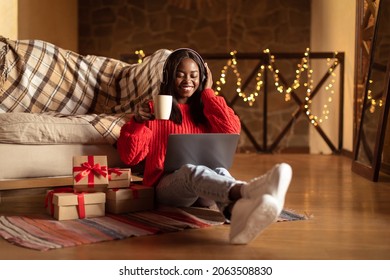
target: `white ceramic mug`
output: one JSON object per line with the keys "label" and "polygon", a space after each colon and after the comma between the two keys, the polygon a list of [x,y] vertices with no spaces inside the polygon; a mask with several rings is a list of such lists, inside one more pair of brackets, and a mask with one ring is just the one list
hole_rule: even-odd
{"label": "white ceramic mug", "polygon": [[156,119],[167,120],[170,118],[171,111],[172,107],[172,96],[170,95],[156,95],[153,100],[154,102],[154,114]]}

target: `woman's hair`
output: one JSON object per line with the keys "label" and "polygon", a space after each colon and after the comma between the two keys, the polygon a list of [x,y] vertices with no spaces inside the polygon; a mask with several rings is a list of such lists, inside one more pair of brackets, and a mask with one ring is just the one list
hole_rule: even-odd
{"label": "woman's hair", "polygon": [[160,94],[172,95],[173,97],[172,111],[171,112],[170,120],[178,124],[182,124],[182,115],[180,110],[178,104],[175,94],[176,90],[175,85],[175,81],[177,68],[180,63],[183,59],[188,58],[192,59],[198,66],[199,70],[199,86],[192,96],[188,99],[188,103],[190,107],[190,115],[192,119],[196,125],[206,123],[207,121],[203,111],[203,104],[201,100],[201,94],[204,88],[207,77],[207,72],[203,60],[198,53],[190,49],[179,49],[172,52],[168,57],[164,65],[163,72],[163,79],[160,90]]}

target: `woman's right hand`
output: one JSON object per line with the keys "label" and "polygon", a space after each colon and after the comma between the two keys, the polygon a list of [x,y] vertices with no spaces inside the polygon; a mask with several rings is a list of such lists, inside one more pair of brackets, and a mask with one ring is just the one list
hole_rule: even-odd
{"label": "woman's right hand", "polygon": [[134,118],[136,122],[141,123],[149,120],[153,120],[155,117],[154,118],[154,114],[151,113],[150,100],[145,100],[145,101],[136,105],[134,113]]}
{"label": "woman's right hand", "polygon": [[213,84],[212,73],[207,64],[208,63],[205,63],[205,67],[207,72],[207,79],[205,85],[205,89],[211,89]]}

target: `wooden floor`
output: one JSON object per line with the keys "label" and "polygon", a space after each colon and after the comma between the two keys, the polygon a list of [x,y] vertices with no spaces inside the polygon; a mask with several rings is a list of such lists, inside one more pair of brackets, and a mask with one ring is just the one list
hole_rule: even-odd
{"label": "wooden floor", "polygon": [[[365,260],[390,259],[390,180],[386,177],[375,183],[351,172],[351,160],[345,156],[327,155],[307,155],[295,154],[287,155],[237,154],[231,173],[238,179],[248,180],[263,173],[276,163],[283,161],[293,165],[293,179],[286,198],[285,208],[312,215],[311,220],[274,223],[254,241],[247,245],[233,246],[228,243],[229,225],[223,225],[205,229],[185,231],[167,234],[135,238],[43,252],[18,247],[0,239],[0,259],[123,259],[220,259],[239,259],[308,260],[313,259],[324,260],[361,259]],[[10,197],[9,192],[3,192],[0,213],[43,212],[41,198],[32,197],[29,204],[16,202]],[[27,197],[22,197],[24,202]]]}

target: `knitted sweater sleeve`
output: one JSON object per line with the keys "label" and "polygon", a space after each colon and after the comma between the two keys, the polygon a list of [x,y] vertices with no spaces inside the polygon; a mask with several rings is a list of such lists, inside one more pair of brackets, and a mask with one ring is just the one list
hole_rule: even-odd
{"label": "knitted sweater sleeve", "polygon": [[241,129],[241,124],[238,116],[234,113],[233,109],[228,106],[224,98],[216,95],[212,89],[205,89],[202,94],[202,99],[204,106],[204,113],[209,122],[212,133],[224,133],[239,134]]}
{"label": "knitted sweater sleeve", "polygon": [[131,165],[135,165],[142,161],[146,156],[149,152],[149,146],[151,139],[152,135],[152,131],[147,127],[145,123],[138,123],[132,120],[122,126],[121,130],[120,135],[117,142],[117,147],[121,160],[126,164]]}

